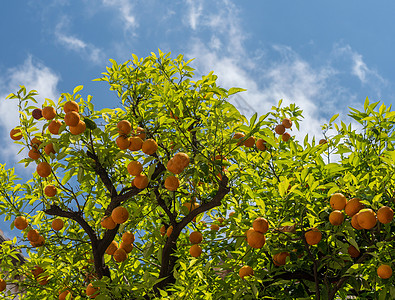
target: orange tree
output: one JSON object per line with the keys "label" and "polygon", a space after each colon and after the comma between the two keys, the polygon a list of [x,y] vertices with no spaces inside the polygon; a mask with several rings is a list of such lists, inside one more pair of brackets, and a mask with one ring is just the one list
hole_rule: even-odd
{"label": "orange tree", "polygon": [[[32,174],[27,180],[18,179],[13,168],[0,167],[0,208],[6,220],[13,220],[11,227],[22,231],[21,237],[1,244],[1,286],[17,285],[22,299],[218,299],[274,299],[330,299],[347,297],[393,299],[395,295],[393,268],[395,259],[393,214],[395,185],[394,168],[395,159],[394,142],[395,111],[366,100],[363,112],[351,108],[350,115],[360,127],[359,131],[344,123],[334,123],[337,114],[323,128],[323,138],[317,143],[307,137],[300,143],[291,133],[299,127],[302,111],[296,106],[281,107],[281,102],[265,115],[248,120],[227,101],[229,96],[243,90],[238,88],[224,89],[216,85],[217,77],[212,73],[199,79],[194,79],[193,70],[181,55],[174,59],[160,51],[144,59],[136,57],[122,64],[112,61],[99,81],[106,81],[119,98],[118,108],[95,110],[91,95],[84,99],[79,93],[83,86],[76,87],[72,94],[63,93],[57,102],[47,99],[42,108],[34,107],[36,91],[28,91],[23,87],[5,101],[19,101],[20,123],[9,135],[29,155],[21,161]],[[20,248],[27,257],[24,263],[14,263]]]}

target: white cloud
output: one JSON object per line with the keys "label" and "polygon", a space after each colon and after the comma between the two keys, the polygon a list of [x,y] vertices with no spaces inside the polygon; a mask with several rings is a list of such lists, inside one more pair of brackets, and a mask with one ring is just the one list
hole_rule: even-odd
{"label": "white cloud", "polygon": [[59,75],[41,63],[33,59],[32,56],[28,56],[23,64],[1,72],[0,81],[2,83],[0,87],[0,110],[1,114],[0,123],[0,129],[3,133],[0,135],[3,139],[2,144],[3,145],[0,149],[0,155],[4,160],[15,161],[19,160],[28,154],[22,152],[17,158],[15,155],[20,149],[20,145],[15,145],[9,137],[10,130],[19,124],[18,103],[16,99],[4,99],[11,93],[17,92],[20,88],[20,85],[24,85],[28,91],[35,89],[39,94],[35,99],[38,101],[38,104],[31,104],[41,108],[45,98],[48,98],[57,101],[59,94],[57,90],[57,85],[60,79]]}
{"label": "white cloud", "polygon": [[75,52],[79,53],[80,55],[94,63],[102,63],[105,58],[104,51],[98,48],[92,44],[84,42],[83,40],[73,35],[65,33],[70,21],[67,17],[63,17],[55,27],[55,35],[57,42],[64,46],[68,49]]}
{"label": "white cloud", "polygon": [[133,13],[134,5],[133,7],[132,1],[126,0],[102,0],[102,3],[104,6],[116,8],[119,12],[125,29],[126,30],[134,29],[138,27],[138,23],[134,14]]}
{"label": "white cloud", "polygon": [[189,11],[187,17],[187,23],[188,21],[190,27],[194,30],[196,30],[198,25],[199,19],[201,17],[203,8],[203,4],[201,1],[193,0],[188,0],[187,3],[189,7]]}

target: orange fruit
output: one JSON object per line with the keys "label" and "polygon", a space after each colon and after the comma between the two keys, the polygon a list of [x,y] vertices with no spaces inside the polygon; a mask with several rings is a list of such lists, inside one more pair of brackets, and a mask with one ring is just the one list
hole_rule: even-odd
{"label": "orange fruit", "polygon": [[135,131],[134,129],[133,135],[134,133],[134,136],[138,136],[139,137],[144,141],[146,137],[146,134],[144,129],[140,127],[137,127]]}
{"label": "orange fruit", "polygon": [[292,126],[292,121],[288,118],[284,118],[282,121],[282,125],[286,128],[291,128]]}
{"label": "orange fruit", "polygon": [[54,197],[57,193],[57,188],[53,185],[47,185],[44,189],[44,194],[48,197]]}
{"label": "orange fruit", "polygon": [[169,161],[167,164],[167,168],[171,173],[175,174],[179,174],[189,165],[190,161],[189,157],[186,153],[180,152],[176,153],[173,158],[169,160]]}
{"label": "orange fruit", "polygon": [[240,278],[244,279],[244,277],[249,276],[253,276],[254,274],[253,270],[250,266],[246,265],[241,268],[240,267],[239,274]]}
{"label": "orange fruit", "polygon": [[80,116],[78,112],[74,111],[70,111],[66,113],[64,117],[65,124],[69,126],[77,126],[80,120]]}
{"label": "orange fruit", "polygon": [[238,132],[234,133],[234,134],[232,138],[235,139],[239,139],[239,140],[244,138],[245,136],[245,134],[241,132]]}
{"label": "orange fruit", "polygon": [[229,217],[232,217],[236,214],[235,211],[231,211],[229,214]]}
{"label": "orange fruit", "polygon": [[276,125],[275,130],[275,132],[279,135],[280,135],[284,134],[285,130],[285,129],[284,125],[280,124],[278,125]]}
{"label": "orange fruit", "polygon": [[339,210],[334,210],[334,211],[330,213],[329,217],[329,221],[332,225],[337,226],[343,223],[344,219],[344,214]]}
{"label": "orange fruit", "polygon": [[31,139],[31,146],[36,149],[38,149],[42,142],[43,141],[38,140],[38,138],[37,137],[33,137],[33,139]]}
{"label": "orange fruit", "polygon": [[125,207],[119,206],[115,208],[114,208],[112,212],[111,216],[115,223],[120,224],[121,224],[127,221],[129,217],[129,215],[128,211]]}
{"label": "orange fruit", "polygon": [[[68,295],[72,293],[68,290],[66,290],[62,292],[59,294],[59,300],[65,300]],[[72,295],[71,295],[69,299],[72,299]]]}
{"label": "orange fruit", "polygon": [[259,138],[256,142],[256,146],[258,150],[265,151],[267,149],[266,145],[266,141],[261,138]]}
{"label": "orange fruit", "polygon": [[252,226],[254,230],[259,232],[265,234],[268,230],[269,225],[267,220],[266,219],[262,217],[258,217],[253,221]]}
{"label": "orange fruit", "polygon": [[133,181],[134,186],[135,186],[139,189],[143,189],[147,187],[149,183],[148,177],[146,175],[142,174],[136,176]]}
{"label": "orange fruit", "polygon": [[342,194],[340,193],[336,193],[332,195],[330,199],[330,204],[332,208],[332,209],[337,210],[342,210],[345,208],[347,201],[346,197]]}
{"label": "orange fruit", "polygon": [[42,118],[42,109],[38,108],[36,108],[32,111],[32,115],[34,119],[38,120]]}
{"label": "orange fruit", "polygon": [[253,147],[255,143],[255,137],[252,136],[250,137],[244,141],[244,146],[249,147]]}
{"label": "orange fruit", "polygon": [[126,260],[127,258],[127,254],[125,250],[126,249],[120,248],[119,248],[114,252],[113,257],[116,262],[122,262]]}
{"label": "orange fruit", "polygon": [[64,223],[62,219],[58,218],[57,218],[53,220],[51,225],[52,229],[56,231],[60,231],[64,226]]}
{"label": "orange fruit", "polygon": [[113,240],[107,248],[105,252],[105,253],[109,255],[113,255],[118,248],[117,242]]}
{"label": "orange fruit", "polygon": [[130,175],[135,176],[136,176],[140,175],[143,170],[143,168],[142,164],[138,161],[132,161],[128,164],[127,169]]}
{"label": "orange fruit", "polygon": [[27,234],[27,237],[30,242],[37,242],[39,238],[39,232],[35,229],[30,229]]}
{"label": "orange fruit", "polygon": [[170,191],[174,191],[178,189],[180,183],[178,178],[175,176],[168,176],[165,180],[164,184],[166,189]]}
{"label": "orange fruit", "polygon": [[39,176],[44,178],[50,176],[51,172],[51,165],[48,163],[44,161],[38,164],[36,170]]}
{"label": "orange fruit", "polygon": [[39,266],[35,266],[32,271],[32,273],[35,278],[37,277],[44,272],[43,268]]}
{"label": "orange fruit", "polygon": [[127,244],[132,244],[134,242],[135,238],[133,233],[128,231],[126,232],[124,232],[122,236],[122,241],[126,243]]}
{"label": "orange fruit", "polygon": [[104,228],[111,230],[115,228],[117,224],[114,221],[111,216],[111,215],[107,216],[104,216],[101,221],[101,226]]}
{"label": "orange fruit", "polygon": [[262,248],[265,243],[265,237],[263,233],[253,230],[251,231],[249,231],[247,235],[247,243],[253,248],[257,249]]}
{"label": "orange fruit", "polygon": [[97,298],[95,297],[99,294],[98,291],[99,289],[94,287],[92,283],[89,283],[86,288],[86,294],[89,298],[93,299],[91,298]]}
{"label": "orange fruit", "polygon": [[142,145],[142,152],[143,152],[148,155],[152,155],[153,154],[157,151],[158,147],[158,145],[156,141],[152,139],[148,139],[144,141]]}
{"label": "orange fruit", "polygon": [[29,158],[33,159],[34,160],[38,160],[40,157],[40,152],[35,148],[33,148],[29,150],[28,154]]}
{"label": "orange fruit", "polygon": [[116,143],[118,147],[122,150],[128,149],[130,145],[130,141],[129,138],[128,138],[124,136],[118,136],[120,137],[116,138]]}
{"label": "orange fruit", "polygon": [[130,253],[133,249],[134,245],[133,247],[133,244],[129,244],[122,241],[120,244],[119,248],[125,250],[126,253]]}
{"label": "orange fruit", "polygon": [[289,255],[290,256],[289,252],[281,252],[274,255],[273,256],[273,263],[277,266],[282,266],[286,264],[286,259]]}
{"label": "orange fruit", "polygon": [[195,257],[195,258],[200,256],[202,252],[202,248],[197,244],[195,244],[191,246],[189,250],[191,256]]}
{"label": "orange fruit", "polygon": [[62,125],[62,122],[59,120],[52,120],[48,126],[48,131],[53,134],[56,135],[60,134],[59,133],[59,130]]}
{"label": "orange fruit", "polygon": [[28,224],[28,220],[24,217],[23,216],[19,216],[15,218],[14,222],[14,226],[18,229],[21,230],[25,230],[23,229],[27,228]]}
{"label": "orange fruit", "polygon": [[198,203],[186,202],[182,205],[186,207],[189,212],[192,211],[200,206]]}
{"label": "orange fruit", "polygon": [[220,229],[219,225],[215,224],[212,224],[210,227],[211,231],[218,231]]}
{"label": "orange fruit", "polygon": [[130,145],[128,148],[129,150],[134,151],[138,151],[142,149],[143,141],[140,137],[136,136],[129,137]]}
{"label": "orange fruit", "polygon": [[63,107],[65,113],[67,113],[71,111],[79,112],[79,107],[78,103],[72,100],[70,100],[66,102]]}
{"label": "orange fruit", "polygon": [[305,234],[305,239],[307,243],[307,244],[311,245],[315,245],[319,243],[322,237],[322,235],[320,231],[316,228],[311,228],[311,230],[307,231]]}
{"label": "orange fruit", "polygon": [[17,128],[15,128],[10,131],[10,135],[11,139],[15,140],[19,140],[23,137],[21,129]]}
{"label": "orange fruit", "polygon": [[4,291],[6,288],[7,284],[5,280],[4,279],[0,279],[0,292]]}
{"label": "orange fruit", "polygon": [[44,148],[45,153],[48,155],[50,155],[50,153],[56,154],[54,153],[56,153],[54,149],[53,143],[48,143],[50,144],[47,144]]}
{"label": "orange fruit", "polygon": [[165,235],[167,230],[166,231],[166,226],[164,225],[162,225],[160,229],[160,233],[162,237],[163,236]]}
{"label": "orange fruit", "polygon": [[394,216],[394,212],[393,211],[390,207],[386,206],[382,206],[377,212],[377,217],[380,222],[384,224],[387,224],[391,222]]}
{"label": "orange fruit", "polygon": [[288,142],[291,137],[291,136],[288,132],[284,132],[286,133],[282,134],[282,139],[284,142]]}
{"label": "orange fruit", "polygon": [[327,140],[325,139],[320,139],[319,141],[319,145],[326,144],[327,142]]}
{"label": "orange fruit", "polygon": [[367,229],[371,229],[377,224],[376,215],[372,209],[363,209],[358,212],[357,217],[358,223],[362,228]]}
{"label": "orange fruit", "polygon": [[129,121],[125,120],[122,120],[117,123],[118,132],[121,135],[128,135],[131,131],[131,123]]}
{"label": "orange fruit", "polygon": [[356,248],[352,245],[351,244],[348,248],[348,252],[349,254],[352,258],[356,258],[360,256],[360,251],[356,250],[358,249]]}
{"label": "orange fruit", "polygon": [[194,244],[198,244],[202,242],[202,237],[203,239],[202,233],[198,232],[199,231],[195,231],[191,233],[189,237],[190,242]]}
{"label": "orange fruit", "polygon": [[173,230],[173,226],[171,226],[173,225],[169,226],[166,232],[167,237],[171,237],[169,236],[171,235]]}
{"label": "orange fruit", "polygon": [[345,212],[348,216],[352,217],[353,216],[361,210],[364,206],[360,201],[362,200],[358,198],[353,198],[348,201],[347,202],[345,208]]}
{"label": "orange fruit", "polygon": [[358,213],[354,215],[353,215],[351,219],[351,224],[353,228],[359,230],[364,229],[359,225],[358,220]]}
{"label": "orange fruit", "polygon": [[377,275],[381,278],[383,279],[387,279],[391,277],[392,275],[392,270],[391,266],[385,264],[381,264],[377,269]]}
{"label": "orange fruit", "polygon": [[40,247],[44,245],[45,244],[45,240],[43,236],[41,235],[40,234],[37,242],[30,242],[30,244],[34,247]]}
{"label": "orange fruit", "polygon": [[51,119],[55,118],[56,114],[55,108],[51,107],[52,106],[47,106],[42,109],[42,116],[47,120],[53,120]]}
{"label": "orange fruit", "polygon": [[69,130],[71,134],[76,135],[82,134],[86,129],[86,125],[84,121],[80,120],[76,126],[69,126]]}

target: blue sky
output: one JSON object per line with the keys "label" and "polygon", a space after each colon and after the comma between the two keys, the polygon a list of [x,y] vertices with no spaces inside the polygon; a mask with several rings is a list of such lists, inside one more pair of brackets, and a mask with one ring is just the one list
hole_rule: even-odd
{"label": "blue sky", "polygon": [[[262,115],[282,98],[285,104],[296,103],[304,110],[305,120],[302,124],[302,134],[308,133],[320,137],[320,126],[337,112],[345,119],[349,105],[360,109],[367,95],[372,101],[382,101],[388,105],[395,103],[394,41],[395,25],[393,18],[395,10],[395,2],[391,1],[228,1],[222,0],[164,1],[92,0],[24,1],[2,1],[0,13],[0,140],[4,146],[0,150],[0,162],[6,162],[9,167],[14,166],[24,153],[16,157],[18,150],[9,140],[9,132],[17,123],[16,102],[3,100],[8,94],[17,90],[20,84],[39,91],[41,104],[44,98],[57,99],[61,92],[72,92],[74,87],[81,84],[85,86],[84,93],[93,95],[96,108],[115,107],[118,101],[105,84],[91,81],[104,71],[110,58],[123,62],[129,59],[132,52],[141,57],[160,49],[165,52],[171,51],[174,57],[181,53],[188,58],[196,58],[192,66],[197,69],[196,74],[203,75],[212,70],[218,75],[220,84],[227,88],[234,86],[248,89],[240,96],[252,109],[243,111],[248,115],[253,110]],[[19,172],[23,172],[22,166],[18,166]]]}

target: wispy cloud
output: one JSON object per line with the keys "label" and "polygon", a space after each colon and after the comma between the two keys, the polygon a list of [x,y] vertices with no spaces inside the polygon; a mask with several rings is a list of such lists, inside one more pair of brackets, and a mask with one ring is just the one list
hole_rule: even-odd
{"label": "wispy cloud", "polygon": [[64,46],[68,49],[75,52],[80,54],[80,55],[94,63],[103,63],[105,56],[103,50],[97,47],[90,43],[88,43],[79,38],[74,35],[67,33],[70,20],[66,17],[63,17],[58,23],[55,28],[55,35],[57,42]]}
{"label": "wispy cloud", "polygon": [[133,6],[132,1],[126,0],[102,0],[102,4],[105,6],[114,8],[118,10],[120,14],[121,18],[121,20],[126,31],[127,30],[134,29],[138,27],[138,23],[136,19],[135,14],[133,14],[134,4]]}

